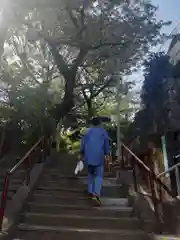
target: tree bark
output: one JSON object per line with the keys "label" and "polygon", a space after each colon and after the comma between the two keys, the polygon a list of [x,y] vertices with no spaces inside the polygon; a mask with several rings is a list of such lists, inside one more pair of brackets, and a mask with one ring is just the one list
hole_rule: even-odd
{"label": "tree bark", "polygon": [[88,52],[88,50],[85,45],[81,47],[78,55],[71,68],[68,65],[65,61],[63,57],[59,52],[56,46],[49,42],[47,43],[50,45],[53,57],[54,57],[55,61],[60,73],[64,77],[65,81],[65,92],[62,103],[57,105],[56,106],[55,112],[55,116],[58,122],[62,117],[63,117],[67,115],[72,109],[74,105],[74,92],[76,77],[77,72],[78,68],[81,64],[82,63],[84,58]]}
{"label": "tree bark", "polygon": [[71,75],[71,73],[67,81],[66,79],[65,88],[65,92],[62,103],[56,105],[56,112],[55,114],[58,121],[63,117],[67,115],[71,110],[74,105],[74,89],[75,79],[75,75]]}
{"label": "tree bark", "polygon": [[93,116],[94,117],[95,114],[92,102],[92,99],[90,99],[85,103],[87,103],[88,113],[88,117],[90,120]]}

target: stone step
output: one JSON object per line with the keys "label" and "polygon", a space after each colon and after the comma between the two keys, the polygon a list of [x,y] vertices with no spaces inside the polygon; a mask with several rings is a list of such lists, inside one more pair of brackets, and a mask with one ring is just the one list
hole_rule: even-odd
{"label": "stone step", "polygon": [[[51,166],[51,168],[47,168],[47,166],[44,170],[44,172],[51,173],[55,173],[53,172],[58,173],[58,172],[63,173],[67,173],[67,169],[70,174],[72,172],[73,173],[75,168],[77,164],[77,162],[73,162],[71,165],[69,162],[67,166],[63,166],[63,167],[59,165],[59,166],[55,164],[54,166]],[[87,173],[87,168],[85,164],[84,170],[81,173],[82,175],[86,173]],[[107,174],[110,173],[108,168],[105,168],[104,172]]]}
{"label": "stone step", "polygon": [[[41,182],[39,183],[39,187],[46,187],[54,189],[54,188],[57,189],[60,187],[61,188],[77,189],[86,190],[88,185],[88,183],[84,182],[85,183],[77,182],[66,182],[62,181],[64,182],[54,182],[56,183],[50,182]],[[104,191],[110,191],[110,190],[114,192],[125,191],[127,194],[128,192],[128,187],[126,186],[125,185],[112,183],[104,182],[102,185],[103,192]]]}
{"label": "stone step", "polygon": [[156,235],[154,238],[154,240],[180,240],[180,236],[178,237],[179,236],[165,235]]}
{"label": "stone step", "polygon": [[82,189],[83,187],[83,185],[81,183],[73,181],[69,181],[65,182],[66,181],[60,182],[48,182],[50,181],[43,182],[41,181],[38,186],[38,188],[45,188],[43,187],[47,188],[46,187],[49,189],[57,189],[61,188],[80,189],[78,188]]}
{"label": "stone step", "polygon": [[[30,199],[32,202],[41,203],[43,202],[45,205],[45,203],[50,204],[61,204],[66,203],[64,204],[79,205],[87,205],[89,199],[87,198],[88,197],[82,196],[75,198],[69,198],[66,196],[56,196],[44,194],[33,194]],[[102,198],[101,201],[103,206],[127,206],[129,205],[128,200],[127,198]]]}
{"label": "stone step", "polygon": [[[10,180],[9,184],[14,185],[18,185],[23,183],[23,179],[17,178],[14,178],[10,179]],[[4,179],[0,180],[0,186],[1,188],[4,184]]]}
{"label": "stone step", "polygon": [[[87,189],[87,185],[89,185],[85,182],[83,183],[76,181],[70,181],[64,182],[66,181],[60,182],[62,181],[52,182],[48,181],[44,182],[40,181],[38,186],[43,188],[46,187],[52,189],[64,188],[77,189]],[[119,192],[119,188],[121,191],[121,186],[123,189],[123,191],[128,189],[122,186],[124,185],[120,184],[115,184],[107,183],[107,182],[102,184],[102,189],[108,191],[114,191]],[[127,191],[126,192],[127,194]]]}
{"label": "stone step", "polygon": [[40,190],[44,192],[46,191],[50,192],[48,191],[54,192],[54,194],[56,193],[69,192],[83,194],[85,189],[82,188],[82,186],[77,188],[71,188],[71,186],[66,186],[68,185],[63,186],[59,185],[61,186],[47,186],[41,185],[36,188],[36,191],[39,190]]}
{"label": "stone step", "polygon": [[[52,185],[52,186],[41,185],[36,188],[35,193],[42,193],[42,192],[48,195],[62,195],[66,194],[66,196],[71,197],[69,196],[76,197],[74,196],[78,194],[82,195],[86,189],[86,186],[81,185],[75,188],[75,187],[65,185],[61,186]],[[122,185],[118,186],[112,186],[114,187],[107,186],[103,186],[101,192],[101,196],[106,197],[116,198],[120,198],[127,197],[128,195],[128,189],[126,186]]]}
{"label": "stone step", "polygon": [[[70,171],[70,173],[64,172],[59,172],[57,169],[55,170],[50,169],[44,170],[43,175],[43,177],[47,177],[51,176],[58,177],[63,177],[63,176],[67,178],[71,177],[70,178],[76,177],[74,176],[74,172],[75,166],[72,170],[72,174]],[[109,178],[115,178],[116,176],[115,174],[110,172],[110,173],[105,172],[104,175],[105,179],[106,177]],[[86,172],[82,172],[84,173],[80,173],[79,176],[80,177],[87,177],[88,173]]]}
{"label": "stone step", "polygon": [[[14,182],[17,183],[22,182],[25,178],[25,173],[24,175],[20,174],[22,175],[13,175],[15,176],[12,175],[11,179],[10,177],[10,182]],[[1,176],[0,179],[0,184],[3,184],[5,179],[5,176]]]}
{"label": "stone step", "polygon": [[120,229],[138,230],[140,227],[140,223],[138,219],[136,218],[123,218],[109,217],[89,216],[88,218],[82,215],[50,214],[40,214],[29,212],[25,212],[27,213],[22,214],[22,221],[27,224],[40,225],[58,227],[58,226],[63,227],[88,229],[86,228],[95,229],[108,229],[108,228],[117,230]]}
{"label": "stone step", "polygon": [[[8,188],[8,192],[16,192],[21,185],[23,185],[23,182],[19,183],[14,183],[12,182],[11,184],[11,181]],[[1,186],[0,184],[0,191],[3,191],[3,185],[4,187],[3,183]]]}
{"label": "stone step", "polygon": [[65,175],[59,174],[61,175],[46,174],[48,175],[44,174],[41,176],[41,180],[44,181],[56,181],[71,180],[87,179],[87,176],[81,177],[77,177],[73,175]]}
{"label": "stone step", "polygon": [[27,205],[27,209],[26,210],[30,212],[40,213],[55,214],[80,215],[87,216],[87,218],[90,216],[94,216],[113,217],[132,217],[133,215],[133,211],[132,207],[126,206],[128,207],[115,207],[113,206],[109,207],[105,207],[103,206],[99,208],[95,207],[91,207],[91,208],[87,205],[70,205],[66,203],[62,204],[45,204],[44,201],[42,205],[42,203],[29,202]]}
{"label": "stone step", "polygon": [[128,230],[128,231],[105,229],[106,230],[98,229],[83,229],[58,227],[54,227],[39,225],[33,225],[21,224],[18,226],[18,230],[15,234],[11,239],[32,240],[51,240],[49,239],[56,240],[62,239],[67,240],[73,240],[77,239],[82,240],[97,240],[101,239],[106,240],[138,240],[142,239],[143,240],[149,240],[149,236],[142,231],[132,231]]}
{"label": "stone step", "polygon": [[[15,186],[16,187],[18,185],[22,184],[25,178],[25,173],[22,174],[14,175],[11,176],[9,183],[11,186]],[[1,176],[0,179],[0,188],[1,190],[4,184],[5,176]]]}
{"label": "stone step", "polygon": [[[8,200],[11,200],[14,195],[16,192],[16,190],[10,189],[8,191]],[[0,190],[0,202],[1,200],[2,190]]]}
{"label": "stone step", "polygon": [[[14,188],[16,187],[12,187],[10,188],[9,188],[7,196],[8,198],[6,199],[11,200],[12,198],[16,193],[18,189],[18,187]],[[0,201],[1,203],[1,198],[3,190],[4,189],[0,188]]]}
{"label": "stone step", "polygon": [[[24,176],[25,176],[25,172],[23,176],[22,174],[21,176],[16,174],[17,175],[13,175],[10,177],[10,181],[13,181],[18,182],[25,178]],[[5,176],[1,176],[0,179],[0,183],[4,182],[5,178]]]}
{"label": "stone step", "polygon": [[[41,177],[41,181],[38,183],[42,184],[46,183],[47,185],[47,183],[52,185],[53,184],[73,184],[71,183],[76,184],[74,183],[79,184],[86,184],[87,186],[88,182],[87,177],[79,177],[81,178],[71,177],[67,178],[63,177],[56,177],[50,176],[52,177],[46,178]],[[116,178],[104,178],[102,182],[102,185],[105,186],[118,186],[118,184],[116,180]]]}
{"label": "stone step", "polygon": [[[19,168],[21,169],[17,169],[13,174],[12,177],[15,176],[17,176],[25,173],[25,168]],[[3,168],[2,170],[1,168],[0,177],[2,177],[6,175],[6,174],[10,169],[11,168]]]}

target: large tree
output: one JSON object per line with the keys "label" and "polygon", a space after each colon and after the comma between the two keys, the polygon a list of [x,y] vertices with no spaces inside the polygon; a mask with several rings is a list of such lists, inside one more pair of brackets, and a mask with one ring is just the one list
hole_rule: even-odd
{"label": "large tree", "polygon": [[25,34],[27,31],[27,38],[30,42],[35,41],[43,43],[44,47],[50,51],[54,59],[54,63],[57,67],[60,76],[64,78],[64,96],[61,103],[56,105],[56,118],[59,119],[71,110],[74,104],[74,89],[79,81],[83,82],[82,74],[84,69],[88,70],[93,67],[93,72],[100,72],[101,80],[99,75],[97,79],[104,81],[104,85],[107,85],[112,73],[120,72],[125,74],[145,56],[151,46],[157,44],[162,38],[160,30],[164,23],[155,19],[156,8],[149,2],[136,1],[136,5],[126,1],[110,1],[106,0],[96,1],[85,1],[81,0],[71,1],[64,0],[58,1],[53,0],[49,5],[49,1],[32,1],[28,3],[19,0],[17,2],[22,10],[22,5],[29,12],[22,22],[22,26],[17,28],[16,34],[23,31]]}
{"label": "large tree", "polygon": [[[1,69],[0,68],[1,88],[1,125],[7,125],[10,130],[14,129],[21,133],[25,133],[26,136],[32,132],[40,134],[46,119],[53,119],[52,114],[57,121],[72,110],[90,117],[92,115],[97,113],[102,114],[106,107],[114,104],[115,95],[117,91],[116,84],[122,75],[127,75],[138,63],[142,61],[152,45],[156,45],[162,38],[160,31],[164,23],[155,19],[156,8],[148,2],[148,3],[137,0],[135,5],[127,1],[118,0],[114,1],[106,0],[96,1],[72,0],[37,0],[28,1],[18,0],[5,0],[1,6],[0,43]],[[124,100],[126,92],[123,83],[121,94]],[[129,107],[129,100],[127,106]]]}
{"label": "large tree", "polygon": [[168,119],[167,112],[168,114],[167,104],[169,99],[168,96],[168,92],[166,86],[167,83],[172,76],[172,67],[169,61],[169,57],[163,53],[159,53],[155,54],[152,54],[149,58],[149,59],[145,61],[144,66],[145,67],[144,74],[144,80],[142,88],[141,97],[141,101],[143,109],[151,115],[151,120],[153,128],[151,131],[156,132],[162,132],[167,124]]}
{"label": "large tree", "polygon": [[137,114],[131,127],[130,131],[130,135],[134,137],[138,137],[137,136],[148,139],[152,134],[156,138],[160,136],[171,129],[175,131],[180,129],[180,113],[180,101],[179,97],[180,93],[179,72],[179,63],[176,65],[172,65],[170,61],[169,56],[164,53],[154,53],[145,61],[144,66],[144,79],[142,87],[141,96],[141,109]]}

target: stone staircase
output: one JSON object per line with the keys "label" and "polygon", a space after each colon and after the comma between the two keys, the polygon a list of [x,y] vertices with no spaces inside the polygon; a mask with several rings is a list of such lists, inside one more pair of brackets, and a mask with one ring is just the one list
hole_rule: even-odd
{"label": "stone staircase", "polygon": [[[6,174],[9,170],[11,168],[15,165],[20,158],[18,154],[13,153],[9,153],[1,159],[0,160],[0,197],[1,197],[1,193],[2,193],[5,176]],[[23,170],[22,167],[18,169],[16,173],[12,176],[10,180],[10,184],[8,194],[8,200],[11,200],[12,198],[12,197],[18,188],[22,183],[23,180],[25,176],[24,173],[24,168]],[[1,198],[0,198],[0,202],[1,202]]]}
{"label": "stone staircase", "polygon": [[72,240],[76,239],[97,240],[101,238],[104,240],[120,240],[129,240],[150,239],[148,235],[141,229],[140,223],[134,214],[133,210],[128,201],[128,186],[120,184],[116,184],[115,178],[105,177],[102,190],[102,207],[93,207],[85,195],[85,191],[87,187],[87,177],[83,177],[75,178],[65,170],[56,166],[52,167],[48,166],[44,171],[36,188],[29,198],[23,212],[20,217],[20,221],[15,231],[8,239],[35,240],[54,240],[63,239]]}
{"label": "stone staircase", "polygon": [[[25,177],[24,170],[22,169],[18,169],[16,173],[10,178],[8,194],[8,201],[12,199],[13,196],[16,192],[19,187],[22,183]],[[1,202],[1,194],[3,190],[3,188],[5,176],[7,172],[10,168],[5,167],[4,169],[4,167],[0,169],[0,204]]]}

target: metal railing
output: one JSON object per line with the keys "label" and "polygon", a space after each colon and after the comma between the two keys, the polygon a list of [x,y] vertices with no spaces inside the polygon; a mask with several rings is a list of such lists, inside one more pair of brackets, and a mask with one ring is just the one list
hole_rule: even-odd
{"label": "metal railing", "polygon": [[155,231],[159,233],[161,233],[163,224],[163,214],[162,210],[163,196],[163,191],[173,198],[175,198],[176,197],[171,189],[163,183],[159,177],[154,173],[153,169],[151,169],[138,157],[126,146],[123,143],[121,146],[122,159],[121,166],[123,168],[131,166],[132,171],[133,175],[133,183],[134,189],[136,193],[141,193],[142,195],[142,186],[146,186],[147,194],[148,197],[151,198],[153,206],[154,213],[156,221],[155,227],[156,227]]}
{"label": "metal railing", "polygon": [[[179,172],[180,162],[176,164],[171,167],[167,170],[163,172],[158,175],[158,178],[161,178],[163,176],[167,175],[167,174],[172,172],[175,171],[176,184],[177,192],[178,196],[180,196],[180,176]],[[179,154],[174,157],[176,159],[180,158],[180,154]]]}
{"label": "metal railing", "polygon": [[29,185],[31,179],[30,178],[31,171],[33,167],[36,163],[40,161],[44,161],[46,156],[49,154],[50,145],[50,141],[45,139],[43,136],[39,141],[35,143],[31,149],[12,167],[6,174],[3,185],[3,189],[1,197],[0,216],[0,232],[2,229],[2,227],[4,215],[7,203],[7,199],[8,195],[10,180],[13,174],[22,166],[23,168],[24,173],[25,177],[22,181],[22,184]]}

